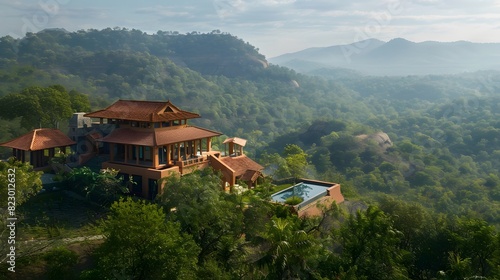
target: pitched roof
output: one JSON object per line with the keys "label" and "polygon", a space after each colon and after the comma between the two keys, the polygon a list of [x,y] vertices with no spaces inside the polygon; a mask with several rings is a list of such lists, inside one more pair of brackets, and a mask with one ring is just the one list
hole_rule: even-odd
{"label": "pitched roof", "polygon": [[[243,155],[235,157],[224,157],[219,160],[228,166],[235,171],[236,177],[241,176],[251,178],[255,177],[255,172],[259,172],[264,169],[262,166],[246,156],[247,155]],[[247,176],[242,176],[245,175]]]}
{"label": "pitched roof", "polygon": [[144,130],[129,128],[119,128],[114,130],[107,136],[98,141],[122,144],[126,144],[146,146],[158,146],[187,141],[223,135],[221,133],[194,126],[187,126],[174,129],[166,129]]}
{"label": "pitched roof", "polygon": [[1,146],[17,149],[27,151],[34,151],[41,150],[58,147],[70,146],[76,144],[76,143],[63,133],[60,130],[47,128],[43,128],[39,129],[36,129],[15,139],[9,141],[1,144],[0,145]]}
{"label": "pitched roof", "polygon": [[229,138],[224,141],[223,144],[230,143],[234,143],[243,147],[246,145],[247,141],[248,140],[236,137],[232,137],[234,138]]}
{"label": "pitched roof", "polygon": [[199,114],[194,113],[182,110],[175,106],[169,101],[148,101],[126,100],[118,100],[118,101],[104,109],[89,113],[84,115],[86,117],[98,118],[117,119],[148,122],[159,122],[185,119],[200,118]]}

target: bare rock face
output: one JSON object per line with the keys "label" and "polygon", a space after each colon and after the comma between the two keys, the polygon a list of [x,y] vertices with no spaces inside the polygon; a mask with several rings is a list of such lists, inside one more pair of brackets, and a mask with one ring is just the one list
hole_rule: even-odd
{"label": "bare rock face", "polygon": [[290,80],[290,85],[295,88],[300,88],[300,87],[299,83],[295,80]]}
{"label": "bare rock face", "polygon": [[356,136],[357,139],[363,142],[374,141],[384,150],[385,150],[393,146],[393,144],[391,140],[387,134],[383,132],[376,132],[378,133],[370,134],[371,135],[364,134]]}

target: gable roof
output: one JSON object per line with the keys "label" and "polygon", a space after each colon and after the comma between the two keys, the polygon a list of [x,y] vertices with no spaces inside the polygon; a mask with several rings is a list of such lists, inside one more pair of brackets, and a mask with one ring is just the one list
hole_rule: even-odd
{"label": "gable roof", "polygon": [[97,118],[118,119],[133,121],[152,122],[159,122],[185,119],[200,118],[199,114],[194,113],[182,110],[175,106],[169,101],[149,101],[127,100],[119,100],[104,109],[85,114],[85,117]]}
{"label": "gable roof", "polygon": [[58,147],[70,146],[76,144],[76,143],[63,133],[60,130],[47,128],[42,128],[40,129],[36,129],[30,132],[19,137],[4,143],[0,144],[1,146],[27,151],[34,151],[41,150]]}
{"label": "gable roof", "polygon": [[244,147],[246,145],[247,141],[248,140],[237,137],[233,137],[231,138],[227,138],[223,143],[223,144],[230,143],[234,143],[240,146]]}
{"label": "gable roof", "polygon": [[264,169],[261,165],[249,158],[245,155],[234,157],[224,157],[219,160],[235,171],[235,176],[237,177],[245,175],[246,178],[251,178],[255,177],[255,173],[262,171]]}
{"label": "gable roof", "polygon": [[107,136],[98,141],[122,144],[127,144],[145,146],[158,146],[187,141],[200,139],[222,135],[222,133],[194,126],[187,126],[174,129],[139,130],[131,128],[119,128],[114,130]]}

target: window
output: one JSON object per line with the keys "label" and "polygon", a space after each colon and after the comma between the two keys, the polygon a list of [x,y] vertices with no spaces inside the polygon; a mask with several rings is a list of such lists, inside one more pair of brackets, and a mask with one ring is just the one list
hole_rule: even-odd
{"label": "window", "polygon": [[166,148],[164,147],[160,147],[158,150],[159,164],[166,164]]}

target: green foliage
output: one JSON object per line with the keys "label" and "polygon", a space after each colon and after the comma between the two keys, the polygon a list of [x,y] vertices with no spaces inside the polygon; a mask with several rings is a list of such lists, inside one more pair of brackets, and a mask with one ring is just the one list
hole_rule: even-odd
{"label": "green foliage", "polygon": [[351,215],[346,222],[340,229],[339,240],[342,247],[341,257],[343,262],[344,271],[348,271],[352,267],[357,267],[356,275],[366,277],[369,279],[407,279],[406,274],[406,270],[402,264],[403,251],[397,247],[401,237],[401,233],[394,229],[392,222],[381,210],[371,205],[365,212],[358,211],[355,215]]}
{"label": "green foliage", "polygon": [[84,166],[84,167],[72,169],[71,173],[66,175],[67,179],[63,183],[70,189],[85,196],[88,199],[105,205],[117,199],[120,194],[124,194],[130,192],[127,188],[123,186],[123,178],[118,176],[118,171],[111,169],[102,169],[98,174],[89,168]]}
{"label": "green foliage", "polygon": [[[499,238],[492,226],[499,226],[500,162],[498,72],[480,72],[451,76],[363,77],[352,73],[330,80],[302,75],[283,67],[267,65],[257,49],[234,36],[216,31],[209,34],[168,32],[160,31],[152,36],[137,30],[109,29],[72,32],[46,30],[17,39],[7,36],[0,39],[0,142],[9,140],[39,126],[56,126],[72,112],[103,108],[116,98],[129,99],[170,100],[183,109],[200,113],[204,117],[192,123],[250,140],[245,152],[253,155],[277,178],[306,176],[341,183],[345,197],[375,201],[384,193],[379,205],[385,213],[372,209],[344,220],[330,217],[320,224],[335,224],[332,235],[308,228],[312,221],[295,222],[288,208],[270,205],[261,199],[221,193],[221,184],[217,175],[202,172],[181,178],[169,177],[159,202],[166,211],[167,219],[178,223],[180,228],[169,229],[191,235],[199,248],[196,277],[237,279],[288,276],[307,278],[327,278],[333,275],[346,279],[398,279],[407,275],[412,279],[428,279],[439,276],[439,270],[448,275],[483,275],[498,279]],[[92,173],[83,169],[75,172],[68,182],[84,195],[103,195],[111,200],[121,191],[119,182],[109,174]],[[272,254],[267,251],[279,235],[294,241],[293,234],[304,230],[308,235],[298,234],[297,240],[313,238],[323,244],[326,251],[318,257],[314,245],[310,251],[291,250],[285,254]],[[361,134],[370,135],[380,131],[386,132],[394,144],[391,148],[372,140],[362,140]],[[259,268],[252,266],[252,256],[267,255],[266,264]],[[277,217],[287,222],[280,234],[271,234]],[[457,221],[446,216],[449,212],[467,218]],[[290,266],[269,267],[274,263],[282,265],[285,256]],[[319,269],[317,262],[325,264],[328,269]],[[222,143],[215,139],[214,148]]]}
{"label": "green foliage", "polygon": [[285,204],[291,205],[295,205],[300,204],[303,200],[303,198],[298,196],[290,196],[292,197],[288,197],[285,201]]}
{"label": "green foliage", "polygon": [[23,89],[20,93],[10,94],[0,98],[0,117],[11,119],[18,117],[22,117],[21,125],[26,129],[30,129],[40,127],[51,127],[58,128],[59,122],[67,120],[72,114],[70,97],[65,88],[59,85],[54,85],[46,88],[38,87],[30,87]]}
{"label": "green foliage", "polygon": [[42,188],[41,175],[44,173],[40,171],[34,171],[32,166],[28,163],[23,163],[14,158],[10,158],[6,161],[0,161],[0,182],[3,182],[0,186],[0,196],[4,198],[0,203],[0,208],[5,209],[7,208],[8,201],[12,201],[7,199],[9,190],[9,184],[13,184],[15,191],[15,205],[18,206],[26,202],[31,197],[37,194]]}
{"label": "green foliage", "polygon": [[73,112],[88,112],[91,110],[90,103],[88,95],[81,93],[80,93],[75,90],[70,90],[69,94],[71,105]]}
{"label": "green foliage", "polygon": [[101,279],[121,279],[125,277],[129,279],[193,279],[196,273],[196,257],[200,250],[189,235],[180,233],[180,228],[179,224],[166,220],[166,216],[162,209],[156,205],[150,204],[141,200],[135,201],[129,198],[126,200],[122,199],[111,206],[111,211],[107,219],[101,222],[102,232],[106,237],[105,241],[97,252],[98,262],[97,270]]}
{"label": "green foliage", "polygon": [[[237,195],[222,192],[222,184],[219,175],[215,173],[210,169],[198,171],[182,177],[170,176],[164,181],[163,192],[157,199],[158,203],[164,207],[168,213],[169,219],[179,222],[182,231],[190,234],[201,249],[198,255],[198,262],[201,264],[210,259],[214,259],[218,260],[222,263],[229,265],[231,260],[239,254],[238,246],[243,229],[243,208]],[[227,242],[232,243],[233,250],[227,252],[223,255],[217,255],[218,248]]]}
{"label": "green foliage", "polygon": [[46,274],[49,279],[66,279],[75,278],[71,270],[73,266],[77,263],[78,259],[78,255],[74,252],[64,247],[57,247],[52,249],[44,254],[43,258],[46,262]]}
{"label": "green foliage", "polygon": [[268,272],[267,279],[302,279],[310,277],[312,273],[311,263],[319,251],[315,240],[312,236],[307,234],[304,230],[300,229],[296,219],[292,217],[287,219],[273,218],[270,224],[268,224],[267,230],[264,234],[263,250],[260,257],[255,264],[266,267]]}

